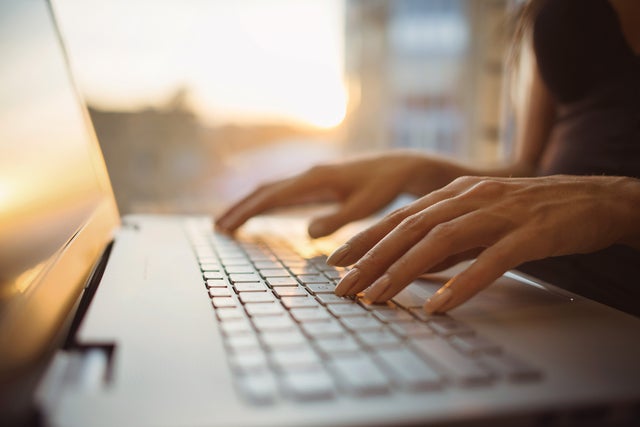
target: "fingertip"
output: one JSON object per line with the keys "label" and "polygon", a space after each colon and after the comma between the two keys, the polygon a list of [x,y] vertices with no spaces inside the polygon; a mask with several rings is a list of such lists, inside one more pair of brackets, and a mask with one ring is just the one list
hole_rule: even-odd
{"label": "fingertip", "polygon": [[323,237],[331,233],[327,231],[327,227],[322,222],[318,221],[313,221],[308,227],[308,233],[310,237],[315,238]]}
{"label": "fingertip", "polygon": [[328,236],[334,232],[344,224],[335,222],[337,221],[332,221],[331,218],[325,217],[313,219],[308,228],[308,233],[310,237],[314,238],[318,238]]}
{"label": "fingertip", "polygon": [[444,313],[446,306],[451,300],[453,296],[453,291],[447,284],[442,287],[425,302],[423,309],[429,314]]}

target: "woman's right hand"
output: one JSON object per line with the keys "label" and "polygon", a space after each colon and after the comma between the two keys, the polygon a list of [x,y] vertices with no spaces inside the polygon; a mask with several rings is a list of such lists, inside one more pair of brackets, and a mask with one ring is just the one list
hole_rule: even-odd
{"label": "woman's right hand", "polygon": [[249,219],[254,216],[274,208],[309,203],[325,202],[329,201],[338,202],[338,208],[331,213],[311,219],[308,230],[309,235],[314,238],[328,235],[350,222],[366,217],[378,211],[390,203],[401,193],[406,193],[421,196],[446,184],[454,178],[450,169],[452,165],[414,152],[399,152],[397,153],[360,158],[346,162],[316,166],[296,176],[262,185],[232,206],[216,220],[216,226],[220,231],[232,233]]}

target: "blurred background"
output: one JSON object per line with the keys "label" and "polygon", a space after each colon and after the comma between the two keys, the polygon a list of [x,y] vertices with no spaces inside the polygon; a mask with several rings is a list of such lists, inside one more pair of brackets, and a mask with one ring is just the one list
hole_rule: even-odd
{"label": "blurred background", "polygon": [[421,150],[481,164],[502,162],[510,151],[510,120],[504,72],[507,13],[513,0],[54,0],[54,5],[79,87],[88,103],[122,214],[138,212],[214,213],[261,182],[293,174],[319,162],[326,162],[365,152],[406,148]]}

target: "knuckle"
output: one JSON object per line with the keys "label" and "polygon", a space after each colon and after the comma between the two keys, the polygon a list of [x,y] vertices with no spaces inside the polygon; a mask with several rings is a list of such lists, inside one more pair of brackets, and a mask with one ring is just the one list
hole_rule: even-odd
{"label": "knuckle", "polygon": [[407,207],[402,207],[391,212],[386,215],[382,220],[386,223],[399,224],[406,218],[410,215],[409,211]]}
{"label": "knuckle", "polygon": [[445,222],[437,225],[433,227],[429,234],[431,238],[437,241],[442,243],[446,243],[452,241],[458,232],[458,227],[454,223],[450,222]]}
{"label": "knuckle", "polygon": [[413,234],[422,230],[423,225],[421,216],[417,214],[412,215],[408,216],[401,221],[398,227],[404,232],[408,233]]}
{"label": "knuckle", "polygon": [[503,194],[505,190],[505,186],[502,182],[490,179],[485,179],[480,181],[473,186],[470,191],[472,193],[487,197],[488,196],[498,196]]}
{"label": "knuckle", "polygon": [[458,186],[465,187],[469,187],[477,183],[479,178],[474,176],[460,176],[455,179],[451,184]]}

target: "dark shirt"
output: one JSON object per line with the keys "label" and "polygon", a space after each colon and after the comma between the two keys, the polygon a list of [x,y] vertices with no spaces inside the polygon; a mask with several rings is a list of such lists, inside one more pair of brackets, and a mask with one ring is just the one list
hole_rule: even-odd
{"label": "dark shirt", "polygon": [[[640,55],[635,54],[625,38],[616,12],[607,0],[548,0],[542,6],[534,22],[533,31],[534,50],[541,76],[558,105],[558,115],[539,165],[538,174],[612,175],[640,177]],[[615,246],[592,254],[560,257],[526,264],[519,269],[578,293],[640,316],[640,252],[624,246]]]}
{"label": "dark shirt", "polygon": [[616,12],[607,0],[551,0],[544,4],[535,21],[533,37],[536,57],[542,78],[557,102],[558,116],[539,167],[539,174],[546,175],[561,173],[568,174],[601,174],[640,177],[640,56],[635,54],[625,38]]}

